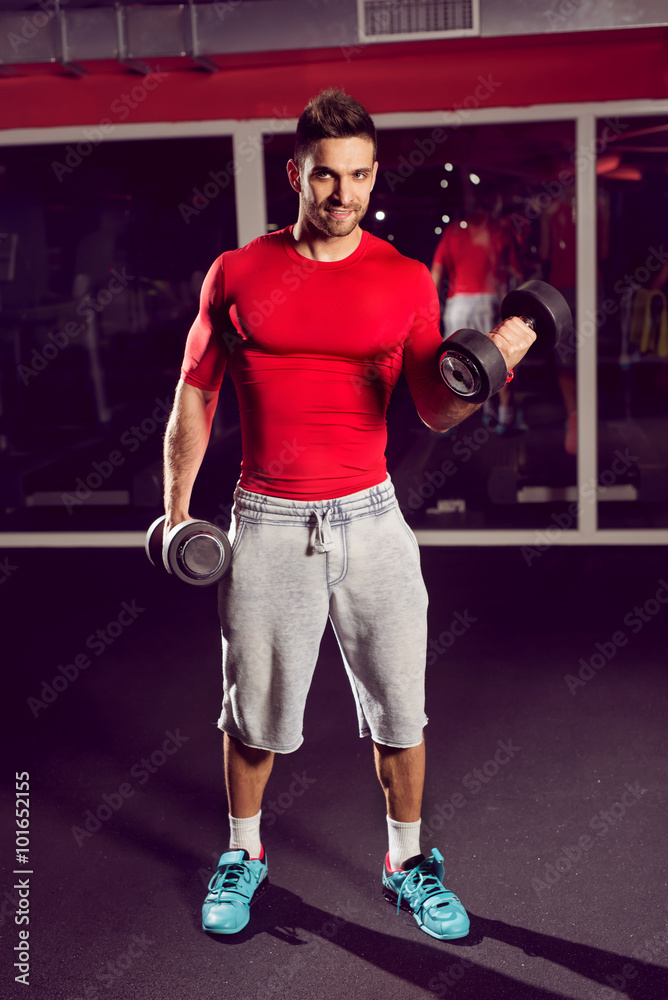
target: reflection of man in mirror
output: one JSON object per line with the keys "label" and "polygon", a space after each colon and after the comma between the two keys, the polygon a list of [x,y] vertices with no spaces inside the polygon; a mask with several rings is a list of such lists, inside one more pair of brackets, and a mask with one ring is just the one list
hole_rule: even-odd
{"label": "reflection of man in mirror", "polygon": [[[472,329],[488,334],[498,322],[501,298],[521,277],[521,268],[515,244],[507,228],[503,227],[497,216],[501,198],[476,191],[477,206],[445,227],[434,254],[431,273],[438,291],[447,282],[447,292],[443,317],[446,338],[462,329]],[[511,386],[505,386],[498,395],[497,431],[501,432],[513,423]],[[494,412],[495,401],[489,399],[484,406],[485,417],[490,421]]]}

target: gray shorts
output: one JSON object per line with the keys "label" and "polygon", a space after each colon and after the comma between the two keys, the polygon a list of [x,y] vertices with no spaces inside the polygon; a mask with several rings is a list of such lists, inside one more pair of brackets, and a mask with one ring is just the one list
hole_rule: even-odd
{"label": "gray shorts", "polygon": [[427,593],[422,577],[417,541],[403,518],[389,477],[384,483],[342,498],[314,501],[299,501],[262,495],[237,487],[230,536],[233,547],[231,567],[219,585],[219,608],[223,640],[223,705],[218,727],[247,745],[284,754],[301,746],[305,705],[326,623],[331,620],[357,707],[360,736],[370,735],[378,743],[400,748],[420,745],[426,718],[424,711]]}
{"label": "gray shorts", "polygon": [[473,329],[488,335],[496,325],[498,310],[497,297],[493,294],[467,294],[461,293],[446,299],[444,311],[444,329],[446,338],[461,329]]}

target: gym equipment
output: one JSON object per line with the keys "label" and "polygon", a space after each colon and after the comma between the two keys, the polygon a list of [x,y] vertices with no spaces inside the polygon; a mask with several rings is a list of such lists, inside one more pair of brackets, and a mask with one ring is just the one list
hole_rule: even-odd
{"label": "gym equipment", "polygon": [[208,586],[218,582],[228,570],[231,559],[231,547],[225,532],[214,524],[201,520],[188,520],[174,526],[167,537],[166,551],[163,559],[163,542],[165,514],[153,521],[147,532],[145,542],[145,551],[151,563],[158,568],[162,568],[182,581],[195,586]]}
{"label": "gym equipment", "polygon": [[[494,343],[483,333],[470,329],[463,329],[450,336],[439,348],[437,358],[442,379],[453,393],[471,403],[482,403],[501,389],[513,375],[507,371],[504,357]],[[538,341],[547,348],[554,348],[561,337],[572,328],[572,316],[566,300],[555,288],[540,280],[532,279],[507,294],[503,300],[501,308],[502,320],[517,316],[536,332]]]}

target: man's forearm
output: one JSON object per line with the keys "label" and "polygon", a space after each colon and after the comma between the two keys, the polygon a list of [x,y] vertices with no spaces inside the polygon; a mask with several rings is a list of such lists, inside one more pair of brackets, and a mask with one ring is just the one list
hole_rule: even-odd
{"label": "man's forearm", "polygon": [[187,518],[192,489],[208,444],[212,422],[217,402],[217,393],[207,392],[180,381],[177,387],[174,404],[167,426],[164,445],[164,502],[168,525],[172,526]]}
{"label": "man's forearm", "polygon": [[468,403],[450,391],[441,381],[434,385],[419,411],[422,421],[431,429],[443,433],[465,420],[475,412],[482,405]]}

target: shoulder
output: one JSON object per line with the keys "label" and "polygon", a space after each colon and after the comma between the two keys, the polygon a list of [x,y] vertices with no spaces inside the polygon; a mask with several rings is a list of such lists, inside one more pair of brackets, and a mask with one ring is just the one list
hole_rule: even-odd
{"label": "shoulder", "polygon": [[224,252],[219,259],[224,266],[232,263],[245,261],[250,258],[269,256],[284,252],[284,238],[290,229],[284,229],[259,236],[245,245],[237,249]]}
{"label": "shoulder", "polygon": [[403,274],[409,279],[416,280],[422,270],[427,268],[422,262],[404,255],[397,250],[391,243],[369,234],[367,253],[368,257],[386,267],[390,267],[398,274]]}
{"label": "shoulder", "polygon": [[438,299],[436,288],[429,269],[424,263],[401,253],[391,244],[371,235],[367,250],[369,259],[374,261],[382,277],[384,287],[402,302],[409,303],[415,308],[432,307],[434,298]]}
{"label": "shoulder", "polygon": [[260,236],[240,248],[224,252],[213,264],[218,270],[225,287],[225,297],[234,297],[244,287],[249,287],[258,281],[275,281],[289,263],[285,247],[284,235],[289,231],[285,229]]}

